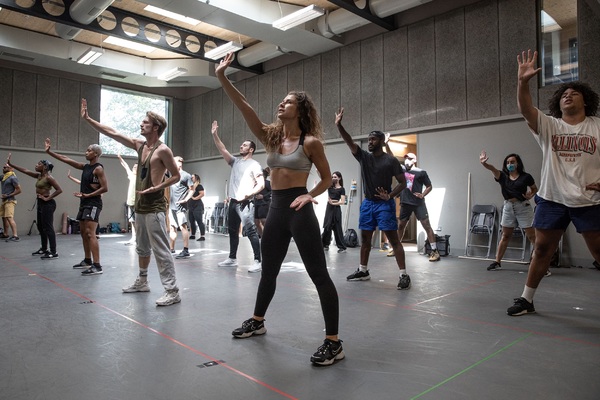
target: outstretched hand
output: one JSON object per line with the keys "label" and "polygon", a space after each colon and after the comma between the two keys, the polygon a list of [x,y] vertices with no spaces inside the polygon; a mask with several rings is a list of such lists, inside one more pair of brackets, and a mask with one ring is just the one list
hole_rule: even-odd
{"label": "outstretched hand", "polygon": [[211,134],[216,135],[218,131],[218,123],[215,119],[215,121],[213,121],[211,128]]}
{"label": "outstretched hand", "polygon": [[82,98],[81,101],[81,117],[85,119],[89,117],[88,115],[87,106],[87,100],[84,98]]}
{"label": "outstretched hand", "polygon": [[530,79],[541,71],[541,68],[536,68],[538,52],[536,50],[532,53],[529,49],[526,54],[524,50],[521,55],[517,55],[518,67],[518,79],[521,81],[528,82]]}
{"label": "outstretched hand", "polygon": [[11,153],[8,153],[7,159],[6,163],[9,165],[11,165],[10,161],[11,159]]}
{"label": "outstretched hand", "polygon": [[340,107],[338,111],[338,112],[335,113],[335,124],[337,125],[341,124],[343,117],[344,112],[344,108],[342,107]]}
{"label": "outstretched hand", "polygon": [[233,62],[234,56],[233,52],[229,52],[220,62],[220,63],[216,65],[215,69],[215,73],[218,75],[219,74],[223,74],[224,76],[225,71],[231,64]]}
{"label": "outstretched hand", "polygon": [[50,151],[51,147],[51,142],[49,138],[46,138],[45,141],[45,152],[48,153]]}
{"label": "outstretched hand", "polygon": [[479,157],[480,163],[483,164],[487,162],[489,158],[487,155],[485,150],[482,150]]}

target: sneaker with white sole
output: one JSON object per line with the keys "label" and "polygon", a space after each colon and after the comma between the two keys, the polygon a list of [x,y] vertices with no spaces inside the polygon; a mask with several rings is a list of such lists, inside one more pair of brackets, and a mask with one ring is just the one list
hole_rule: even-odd
{"label": "sneaker with white sole", "polygon": [[156,304],[159,306],[168,306],[177,303],[181,302],[181,299],[179,294],[177,290],[167,290],[160,298],[156,300]]}
{"label": "sneaker with white sole", "polygon": [[138,276],[132,285],[122,288],[123,293],[147,292],[151,291],[149,286],[148,281],[146,281],[142,282]]}
{"label": "sneaker with white sole", "polygon": [[103,273],[103,270],[101,266],[97,266],[93,265],[92,266],[85,270],[80,273],[84,276],[88,276],[99,275]]}
{"label": "sneaker with white sole", "polygon": [[242,327],[235,329],[232,333],[232,335],[237,338],[245,338],[249,337],[253,335],[261,335],[266,333],[267,331],[264,325],[264,320],[260,321],[253,319],[255,318],[250,318],[242,323]]}
{"label": "sneaker with white sole", "polygon": [[406,290],[410,288],[411,284],[411,280],[409,275],[407,274],[402,274],[399,279],[399,281],[397,287],[398,290]]}
{"label": "sneaker with white sole", "polygon": [[507,314],[510,316],[518,316],[523,315],[529,313],[536,313],[533,303],[528,301],[523,297],[519,297],[514,299],[514,305],[507,309]]}
{"label": "sneaker with white sole", "polygon": [[487,268],[488,271],[493,271],[502,269],[501,268],[501,264],[499,262],[495,261],[494,262],[490,264]]}
{"label": "sneaker with white sole", "polygon": [[433,248],[429,256],[429,261],[431,262],[435,262],[440,260],[440,255],[438,250]]}
{"label": "sneaker with white sole", "polygon": [[39,257],[43,260],[51,260],[58,259],[59,257],[58,253],[56,253],[46,252],[43,256]]}
{"label": "sneaker with white sole", "polygon": [[324,366],[333,364],[337,360],[341,360],[345,358],[341,340],[335,341],[329,339],[325,339],[324,342],[311,357],[311,362],[315,364]]}
{"label": "sneaker with white sole", "polygon": [[92,266],[92,264],[91,262],[87,262],[85,259],[80,262],[80,263],[73,265],[73,269],[86,269]]}
{"label": "sneaker with white sole", "polygon": [[238,260],[229,258],[217,264],[220,267],[237,267],[238,265],[237,261]]}
{"label": "sneaker with white sole", "polygon": [[370,275],[368,270],[366,271],[361,271],[359,267],[355,272],[348,276],[347,275],[347,280],[350,281],[363,281],[370,280]]}
{"label": "sneaker with white sole", "polygon": [[190,254],[188,250],[184,249],[176,256],[175,257],[176,259],[189,258],[190,256]]}
{"label": "sneaker with white sole", "polygon": [[32,256],[43,255],[45,255],[48,251],[49,250],[45,250],[41,248],[35,252],[32,252]]}
{"label": "sneaker with white sole", "polygon": [[254,261],[253,265],[248,268],[248,272],[251,273],[253,273],[260,272],[262,269],[261,261],[255,260]]}

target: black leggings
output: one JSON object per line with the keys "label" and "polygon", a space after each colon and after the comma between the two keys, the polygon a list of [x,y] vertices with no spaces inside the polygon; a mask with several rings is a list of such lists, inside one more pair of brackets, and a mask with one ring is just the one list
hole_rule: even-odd
{"label": "black leggings", "polygon": [[276,290],[276,280],[279,272],[288,250],[291,238],[294,239],[307,272],[315,285],[319,296],[325,321],[326,335],[337,335],[339,320],[339,301],[335,286],[328,273],[325,257],[320,236],[320,228],[311,203],[305,205],[299,211],[289,208],[290,203],[300,195],[308,193],[306,188],[292,188],[284,190],[273,190],[271,204],[265,225],[261,244],[262,254],[262,273],[257,295],[254,315],[264,317]]}
{"label": "black leggings", "polygon": [[204,210],[204,206],[198,206],[189,209],[188,215],[189,223],[191,231],[191,235],[195,235],[197,230],[196,223],[198,224],[200,231],[200,235],[203,236],[205,235],[205,225],[203,221]]}
{"label": "black leggings", "polygon": [[48,243],[50,246],[50,252],[55,255],[56,251],[56,236],[53,224],[53,219],[56,208],[56,202],[52,199],[47,201],[37,198],[37,217],[36,224],[41,237],[41,250],[48,250]]}

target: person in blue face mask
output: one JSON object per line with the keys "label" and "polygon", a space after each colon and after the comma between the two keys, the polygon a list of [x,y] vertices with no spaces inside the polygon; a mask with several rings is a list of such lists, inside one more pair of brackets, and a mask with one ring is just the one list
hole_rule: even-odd
{"label": "person in blue face mask", "polygon": [[[518,154],[511,153],[504,158],[502,170],[498,170],[492,165],[487,162],[489,158],[486,152],[482,151],[480,155],[480,161],[483,167],[491,171],[496,181],[500,184],[504,202],[501,222],[502,232],[502,236],[498,246],[494,262],[489,265],[487,270],[492,271],[501,269],[501,261],[503,257],[513,233],[514,229],[518,226],[522,228],[530,242],[532,250],[535,244],[535,230],[532,226],[534,214],[534,209],[533,205],[530,201],[538,191],[538,189],[532,176],[524,171],[524,167],[521,159]],[[545,274],[549,275],[549,271]]]}

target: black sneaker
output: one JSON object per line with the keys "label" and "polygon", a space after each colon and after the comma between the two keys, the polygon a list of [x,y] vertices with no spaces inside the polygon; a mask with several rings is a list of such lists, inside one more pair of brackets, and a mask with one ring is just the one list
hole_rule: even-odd
{"label": "black sneaker", "polygon": [[329,365],[333,364],[337,360],[341,360],[345,358],[341,340],[335,341],[329,339],[325,339],[324,342],[311,357],[310,361],[315,364],[320,365]]}
{"label": "black sneaker", "polygon": [[16,242],[20,241],[20,238],[16,236],[12,236],[7,239],[6,238],[6,242]]}
{"label": "black sneaker", "polygon": [[190,240],[194,240],[195,239],[195,235],[191,235],[189,238]]}
{"label": "black sneaker", "polygon": [[40,258],[43,260],[51,260],[56,259],[60,256],[56,253],[53,253],[47,252]]}
{"label": "black sneaker", "polygon": [[45,255],[48,251],[41,248],[35,252],[32,252],[32,256],[43,255]]}
{"label": "black sneaker", "polygon": [[99,275],[103,273],[102,267],[100,266],[96,266],[92,265],[91,267],[81,272],[82,275],[85,276]]}
{"label": "black sneaker", "polygon": [[509,316],[518,316],[529,313],[535,313],[535,309],[533,303],[528,302],[524,297],[514,298],[514,305],[506,310]]}
{"label": "black sneaker", "polygon": [[488,271],[500,270],[501,268],[501,264],[498,262],[494,261],[494,262],[490,264],[487,268]]}
{"label": "black sneaker", "polygon": [[361,268],[358,268],[354,273],[348,276],[347,275],[347,280],[350,281],[363,281],[370,280],[370,275],[368,270],[364,272],[359,269]]}
{"label": "black sneaker", "polygon": [[409,275],[407,274],[402,274],[399,279],[399,281],[397,287],[398,290],[404,290],[409,289],[411,285],[411,281]]}
{"label": "black sneaker", "polygon": [[237,338],[245,338],[249,337],[253,335],[260,335],[265,334],[267,330],[264,325],[264,321],[258,321],[253,318],[250,318],[242,323],[242,327],[235,329],[232,333],[232,335]]}
{"label": "black sneaker", "polygon": [[204,236],[201,236],[201,237],[196,240],[198,241],[205,241],[206,240]]}
{"label": "black sneaker", "polygon": [[177,259],[187,258],[191,256],[190,255],[189,251],[184,249],[176,256],[174,257]]}
{"label": "black sneaker", "polygon": [[600,263],[599,263],[596,261],[594,261],[593,264],[599,271],[600,269]]}
{"label": "black sneaker", "polygon": [[89,264],[85,259],[80,262],[80,263],[73,265],[73,269],[86,269],[92,266],[91,261]]}

